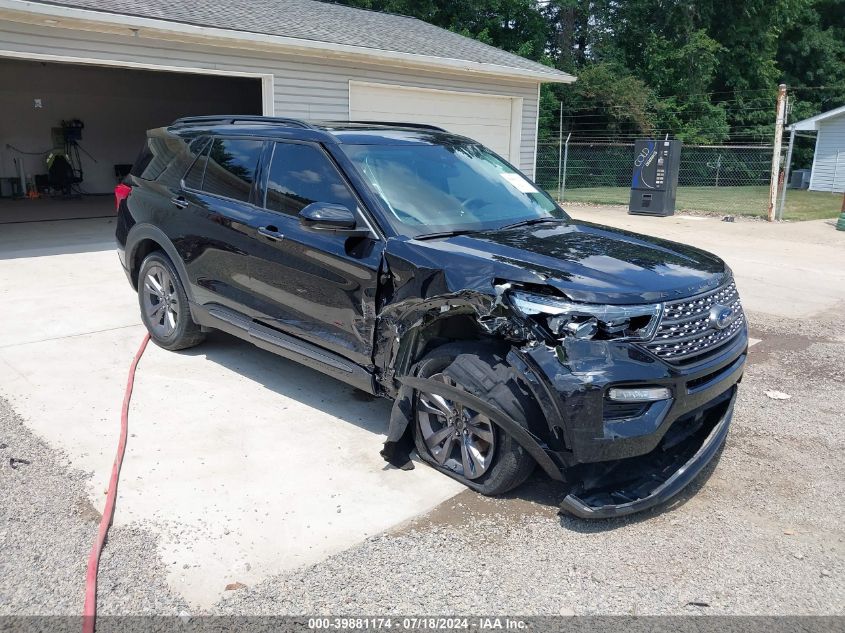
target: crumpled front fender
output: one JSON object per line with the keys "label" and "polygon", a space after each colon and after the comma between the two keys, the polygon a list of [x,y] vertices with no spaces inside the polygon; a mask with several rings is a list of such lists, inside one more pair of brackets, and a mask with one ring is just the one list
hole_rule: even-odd
{"label": "crumpled front fender", "polygon": [[502,302],[502,294],[509,285],[498,280],[516,283],[544,284],[545,279],[536,273],[505,267],[493,261],[484,262],[456,251],[444,252],[433,249],[433,245],[405,240],[390,239],[384,252],[383,277],[379,293],[379,304],[374,347],[374,364],[380,370],[382,386],[389,395],[394,395],[396,387],[395,376],[402,376],[414,360],[405,356],[414,332],[440,318],[464,315],[470,316],[484,333],[514,340],[525,339],[526,332]]}
{"label": "crumpled front fender", "polygon": [[409,456],[413,449],[413,398],[415,390],[421,390],[453,400],[460,400],[476,411],[488,417],[525,449],[543,470],[554,480],[563,481],[561,469],[549,456],[540,440],[507,414],[478,397],[461,389],[439,382],[415,376],[406,376],[399,379],[401,383],[400,391],[393,408],[387,440],[381,453],[387,461],[398,468],[407,469],[414,468]]}

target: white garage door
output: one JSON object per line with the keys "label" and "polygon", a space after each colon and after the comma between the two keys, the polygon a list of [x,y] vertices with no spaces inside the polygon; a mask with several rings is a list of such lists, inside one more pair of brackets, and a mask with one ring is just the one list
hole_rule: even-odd
{"label": "white garage door", "polygon": [[521,123],[521,98],[408,87],[395,85],[354,82],[350,83],[350,120],[404,122],[433,124],[452,132],[466,136],[478,141],[515,164],[519,163],[519,154]]}

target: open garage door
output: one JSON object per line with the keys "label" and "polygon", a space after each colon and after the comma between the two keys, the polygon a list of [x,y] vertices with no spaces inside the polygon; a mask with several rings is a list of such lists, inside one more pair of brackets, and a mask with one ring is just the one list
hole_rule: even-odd
{"label": "open garage door", "polygon": [[[113,189],[133,162],[142,144],[147,129],[163,126],[182,116],[212,114],[262,114],[264,85],[261,77],[227,76],[0,57],[0,175],[0,223],[106,216],[114,213]],[[57,155],[67,162],[63,177],[53,166]]]}
{"label": "open garage door", "polygon": [[379,84],[351,81],[350,86],[350,120],[389,121],[433,124],[452,132],[466,136],[478,141],[515,164],[519,163],[522,99],[514,97],[418,88],[386,84]]}

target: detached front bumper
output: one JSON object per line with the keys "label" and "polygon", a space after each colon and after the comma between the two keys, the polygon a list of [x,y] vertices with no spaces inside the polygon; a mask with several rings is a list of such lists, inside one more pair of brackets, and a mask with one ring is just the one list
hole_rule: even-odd
{"label": "detached front bumper", "polygon": [[[614,470],[624,470],[622,478],[586,489],[576,494],[570,493],[561,504],[561,510],[583,519],[611,518],[637,513],[668,501],[683,490],[714,458],[725,441],[732,417],[737,390],[734,386],[727,396],[700,413],[702,428],[685,440],[686,446],[673,446],[665,450],[660,445],[656,450],[659,454],[624,460]],[[674,450],[671,455],[666,452]]]}
{"label": "detached front bumper", "polygon": [[[727,346],[697,362],[686,365],[671,364],[634,345],[597,341],[567,341],[557,349],[539,345],[512,351],[507,360],[522,374],[544,412],[545,422],[532,421],[532,434],[545,440],[543,449],[572,487],[560,509],[581,518],[602,518],[632,514],[667,501],[688,485],[717,454],[726,437],[747,354],[747,332],[743,329]],[[663,387],[671,397],[647,403],[621,403],[611,398],[612,388],[642,388]]]}

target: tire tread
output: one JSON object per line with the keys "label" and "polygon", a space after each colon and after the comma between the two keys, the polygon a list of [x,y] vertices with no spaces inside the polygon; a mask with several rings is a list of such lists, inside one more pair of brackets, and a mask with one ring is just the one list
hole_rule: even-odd
{"label": "tire tread", "polygon": [[171,340],[164,340],[158,337],[148,328],[151,338],[158,346],[171,351],[176,351],[194,347],[205,340],[206,334],[199,325],[194,322],[191,316],[188,299],[182,282],[175,267],[168,256],[160,249],[147,254],[140,267],[138,281],[138,296],[143,320],[146,327],[143,311],[144,307],[142,302],[143,282],[147,269],[152,262],[166,267],[174,281],[174,285],[179,296],[179,300],[184,308],[185,319],[180,319],[175,335]]}
{"label": "tire tread", "polygon": [[[539,414],[539,409],[531,397],[519,386],[512,368],[506,363],[503,352],[494,347],[472,342],[450,343],[431,351],[415,368],[416,372],[426,372],[429,363],[452,361],[441,370],[454,379],[462,388],[506,413],[525,427],[530,416]],[[502,494],[520,485],[530,476],[536,464],[527,452],[499,427],[498,455],[492,469],[479,480],[467,480],[438,465],[428,456],[426,448],[415,428],[415,440],[419,455],[429,464],[485,495],[497,495]]]}

